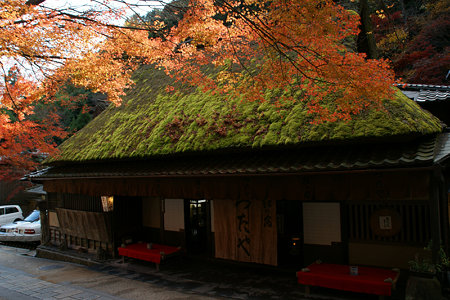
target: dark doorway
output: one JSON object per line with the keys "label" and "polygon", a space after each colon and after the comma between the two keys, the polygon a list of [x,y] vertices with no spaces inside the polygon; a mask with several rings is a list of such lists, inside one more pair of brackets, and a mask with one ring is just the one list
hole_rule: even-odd
{"label": "dark doorway", "polygon": [[277,223],[278,249],[278,265],[284,267],[291,267],[296,269],[302,266],[303,262],[303,236],[302,207],[301,201],[285,200],[277,200]]}
{"label": "dark doorway", "polygon": [[141,239],[142,229],[142,199],[138,197],[114,196],[113,213],[113,231],[114,239],[117,246],[124,242],[124,240],[130,239],[134,241]]}
{"label": "dark doorway", "polygon": [[185,225],[186,241],[186,245],[188,252],[195,254],[209,254],[210,247],[207,246],[210,244],[211,227],[210,222],[210,204],[208,200],[201,199],[203,200],[185,200],[184,204],[185,210]]}

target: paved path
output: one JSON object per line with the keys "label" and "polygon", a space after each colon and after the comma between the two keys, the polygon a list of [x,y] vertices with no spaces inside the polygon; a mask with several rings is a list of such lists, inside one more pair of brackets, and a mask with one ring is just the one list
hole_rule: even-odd
{"label": "paved path", "polygon": [[[251,268],[244,265],[203,261],[188,258],[163,265],[161,271],[157,272],[153,264],[130,260],[123,265],[119,260],[93,267],[88,267],[70,263],[34,257],[36,251],[5,246],[0,244],[0,299],[14,300],[45,299],[125,299],[142,300],[146,299],[155,300],[204,300],[227,299],[254,300],[258,299],[267,300],[303,300],[308,299],[333,300],[374,300],[379,299],[374,295],[359,294],[323,289],[317,289],[307,298],[302,287],[296,282],[295,273],[280,272],[269,268]],[[393,296],[393,300],[401,299]]]}
{"label": "paved path", "polygon": [[174,299],[222,299],[215,297],[208,297],[193,293],[186,293],[144,282],[134,280],[100,272],[79,265],[44,259],[34,257],[34,251],[0,245],[0,299],[16,300],[47,299],[113,299],[153,299],[157,300]]}
{"label": "paved path", "polygon": [[58,284],[43,280],[22,271],[2,266],[0,266],[0,299],[22,299],[26,300],[31,299],[122,299],[103,292],[77,287],[67,283]]}
{"label": "paved path", "polygon": [[0,299],[21,299],[25,300],[32,299],[122,299],[106,294],[107,293],[96,292],[78,287],[74,287],[66,285],[53,283],[39,279],[16,270],[3,267],[0,267]]}

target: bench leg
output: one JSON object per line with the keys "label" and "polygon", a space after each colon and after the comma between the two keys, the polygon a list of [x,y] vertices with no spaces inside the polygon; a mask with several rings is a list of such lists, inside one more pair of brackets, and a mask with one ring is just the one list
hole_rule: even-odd
{"label": "bench leg", "polygon": [[384,295],[379,295],[379,300],[384,300],[385,299]]}
{"label": "bench leg", "polygon": [[307,285],[305,287],[305,295],[308,296],[310,295],[310,287],[311,286]]}
{"label": "bench leg", "polygon": [[160,269],[160,264],[156,263],[156,270],[159,271]]}

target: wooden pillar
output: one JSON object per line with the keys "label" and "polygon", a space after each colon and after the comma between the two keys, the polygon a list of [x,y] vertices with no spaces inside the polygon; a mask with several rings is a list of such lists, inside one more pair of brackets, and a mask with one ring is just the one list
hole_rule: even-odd
{"label": "wooden pillar", "polygon": [[206,220],[207,240],[207,254],[209,257],[213,257],[214,256],[213,245],[213,240],[211,226],[211,204],[209,200],[205,203],[206,215]]}
{"label": "wooden pillar", "polygon": [[443,185],[441,199],[441,205],[442,225],[442,229],[443,239],[442,243],[446,252],[450,251],[450,210],[449,203],[450,199],[449,195],[450,181],[448,171],[443,174]]}
{"label": "wooden pillar", "polygon": [[44,245],[48,245],[50,241],[50,229],[48,215],[49,214],[48,207],[48,199],[45,195],[41,195],[43,199],[38,203],[39,211],[40,209],[41,230],[41,244]]}
{"label": "wooden pillar", "polygon": [[164,221],[165,213],[165,200],[162,198],[161,197],[160,204],[160,242],[163,244],[165,244],[165,225]]}

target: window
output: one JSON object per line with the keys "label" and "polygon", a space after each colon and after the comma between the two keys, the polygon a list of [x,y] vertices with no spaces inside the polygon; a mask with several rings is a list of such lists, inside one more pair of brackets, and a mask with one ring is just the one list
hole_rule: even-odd
{"label": "window", "polygon": [[15,207],[7,207],[6,210],[6,214],[9,214],[18,212],[18,209]]}
{"label": "window", "polygon": [[102,207],[104,212],[108,212],[113,211],[114,205],[114,197],[112,196],[101,196]]}
{"label": "window", "polygon": [[4,208],[0,208],[0,215],[4,215],[5,213],[5,212]]}
{"label": "window", "polygon": [[24,219],[24,221],[29,222],[33,222],[38,221],[40,216],[40,212],[36,210],[34,210],[31,214]]}

